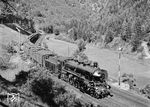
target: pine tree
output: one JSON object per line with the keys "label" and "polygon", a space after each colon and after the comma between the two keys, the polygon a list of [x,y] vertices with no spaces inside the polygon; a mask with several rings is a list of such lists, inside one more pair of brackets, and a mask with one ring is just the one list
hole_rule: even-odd
{"label": "pine tree", "polygon": [[141,22],[139,18],[137,18],[134,23],[133,25],[133,29],[134,35],[132,38],[133,51],[136,51],[138,48],[140,44],[142,39],[143,39],[142,36],[143,38],[143,34],[141,26]]}
{"label": "pine tree", "polygon": [[125,22],[123,25],[123,29],[121,37],[124,41],[129,42],[131,38],[132,34],[130,23]]}

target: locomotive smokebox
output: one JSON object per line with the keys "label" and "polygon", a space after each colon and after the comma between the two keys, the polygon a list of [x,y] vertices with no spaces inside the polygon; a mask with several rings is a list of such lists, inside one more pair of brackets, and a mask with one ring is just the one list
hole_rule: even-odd
{"label": "locomotive smokebox", "polygon": [[98,66],[98,62],[93,62],[93,66],[97,68]]}

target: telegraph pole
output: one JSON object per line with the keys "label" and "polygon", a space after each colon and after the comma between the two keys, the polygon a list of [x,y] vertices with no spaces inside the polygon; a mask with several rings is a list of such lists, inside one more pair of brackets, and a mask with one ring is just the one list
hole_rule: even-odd
{"label": "telegraph pole", "polygon": [[121,66],[121,56],[123,48],[121,47],[119,47],[119,52],[118,59],[119,57],[118,64],[118,84],[120,87],[121,79],[121,68],[120,70]]}
{"label": "telegraph pole", "polygon": [[68,46],[68,58],[69,56],[69,44]]}
{"label": "telegraph pole", "polygon": [[[16,27],[16,28],[19,33],[19,54],[21,54],[21,34],[20,29]],[[21,63],[20,72],[22,69],[22,61]]]}
{"label": "telegraph pole", "polygon": [[19,35],[19,53],[21,49],[21,37],[20,28],[19,30],[16,26],[17,31],[18,29]]}

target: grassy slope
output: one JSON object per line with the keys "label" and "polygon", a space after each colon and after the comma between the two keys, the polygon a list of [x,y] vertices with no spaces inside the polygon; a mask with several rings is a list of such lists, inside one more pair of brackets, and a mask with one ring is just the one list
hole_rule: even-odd
{"label": "grassy slope", "polygon": [[[0,25],[0,45],[3,44],[7,44],[11,42],[12,40],[15,41],[19,42],[19,33],[3,25]],[[3,52],[3,51],[1,47],[0,48],[0,56]],[[21,41],[25,40],[23,39],[25,37],[21,34],[23,38],[21,40]]]}
{"label": "grassy slope", "polygon": [[[6,53],[1,47],[1,44],[5,44],[5,45],[9,43],[13,40],[14,41],[19,42],[19,36],[20,34],[17,32],[3,25],[0,25],[0,56]],[[23,65],[22,67],[23,63],[22,62],[18,63],[20,62],[17,62],[19,67],[16,69],[12,70],[2,71],[0,69],[0,76],[1,74],[3,78],[4,77],[9,80],[12,81],[14,78],[15,80],[15,74],[18,74],[16,73],[20,72],[21,67],[20,69],[21,66],[23,70]],[[21,40],[22,42],[24,39],[25,37],[26,36],[21,34]],[[20,57],[17,58],[17,56],[14,56],[14,59],[12,56],[12,59],[16,60]]]}

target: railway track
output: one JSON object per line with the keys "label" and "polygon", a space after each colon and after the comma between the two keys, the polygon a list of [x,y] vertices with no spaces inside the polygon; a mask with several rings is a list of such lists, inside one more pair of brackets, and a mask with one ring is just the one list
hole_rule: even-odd
{"label": "railway track", "polygon": [[117,89],[117,88],[112,86],[112,91],[115,95],[117,100],[118,99],[119,101],[120,97],[124,102],[125,103],[129,103],[127,104],[131,106],[129,107],[150,107],[150,101],[148,99],[144,98],[140,97],[142,96],[136,95],[134,94],[123,90]]}
{"label": "railway track", "polygon": [[98,99],[96,99],[88,95],[84,95],[90,98],[91,100],[92,101],[93,101],[97,104],[101,105],[105,107],[105,106],[108,107],[128,107],[128,106],[115,100],[115,99],[112,98],[114,97],[110,98]]}

